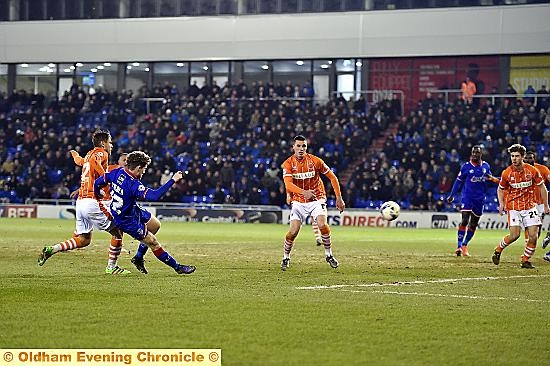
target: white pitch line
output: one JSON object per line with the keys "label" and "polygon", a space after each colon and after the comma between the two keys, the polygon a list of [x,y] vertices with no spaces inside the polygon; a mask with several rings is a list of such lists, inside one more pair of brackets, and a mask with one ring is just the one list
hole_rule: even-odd
{"label": "white pitch line", "polygon": [[[409,292],[389,291],[370,291],[373,293],[391,294],[400,295],[426,296],[435,297],[443,297],[458,298],[471,299],[492,300],[521,301],[526,302],[549,303],[549,300],[531,299],[519,298],[495,297],[474,296],[468,295],[442,294],[432,293]],[[352,290],[342,290],[342,291],[358,293],[366,291]]]}
{"label": "white pitch line", "polygon": [[419,284],[442,283],[469,281],[480,281],[501,280],[512,279],[537,278],[550,277],[550,275],[518,275],[516,276],[488,277],[472,277],[448,279],[427,280],[423,281],[419,280],[415,281],[398,281],[390,283],[381,283],[359,284],[353,284],[327,285],[314,286],[296,287],[297,290],[312,290],[333,289],[337,289],[349,287],[378,287],[393,286],[414,285]]}

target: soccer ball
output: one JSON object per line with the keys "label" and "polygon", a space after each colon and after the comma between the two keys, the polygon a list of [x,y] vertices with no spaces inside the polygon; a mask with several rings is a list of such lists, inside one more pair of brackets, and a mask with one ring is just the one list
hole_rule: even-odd
{"label": "soccer ball", "polygon": [[399,215],[400,213],[400,208],[399,204],[393,201],[388,201],[384,203],[383,203],[380,209],[381,216],[386,220],[388,221],[392,221],[396,219]]}

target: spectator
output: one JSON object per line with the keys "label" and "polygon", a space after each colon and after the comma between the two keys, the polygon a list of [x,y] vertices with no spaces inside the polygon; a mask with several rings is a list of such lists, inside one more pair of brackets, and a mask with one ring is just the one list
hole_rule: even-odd
{"label": "spectator", "polygon": [[462,99],[463,99],[465,104],[471,105],[473,102],[473,97],[476,93],[476,86],[474,82],[467,76],[461,85]]}
{"label": "spectator", "polygon": [[532,94],[533,96],[537,93],[536,92],[532,85],[528,85],[527,89],[524,92],[525,95],[524,100],[525,101],[531,104],[535,103],[534,102],[534,97],[530,97]]}

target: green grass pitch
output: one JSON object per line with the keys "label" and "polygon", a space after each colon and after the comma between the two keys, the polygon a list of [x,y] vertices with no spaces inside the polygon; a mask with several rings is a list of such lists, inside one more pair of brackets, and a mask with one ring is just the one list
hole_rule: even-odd
{"label": "green grass pitch", "polygon": [[[74,228],[74,222],[63,220],[23,219],[0,219],[0,348],[222,348],[222,365],[544,365],[550,358],[550,264],[543,261],[541,247],[535,253],[534,270],[520,269],[519,262],[523,247],[522,239],[505,250],[499,266],[493,265],[490,258],[495,245],[506,232],[502,231],[478,231],[470,246],[471,258],[454,257],[455,230],[421,230],[332,227],[334,254],[342,265],[335,271],[325,262],[323,247],[317,247],[310,227],[304,227],[295,244],[290,270],[281,272],[282,242],[287,227],[281,225],[239,224],[164,223],[158,236],[161,243],[179,262],[197,265],[197,272],[188,276],[179,275],[148,253],[146,257],[149,275],[142,275],[132,267],[129,254],[122,254],[118,264],[134,271],[127,277],[104,275],[109,238],[105,233],[95,232],[91,247],[53,256],[42,268],[36,264],[37,256],[42,247],[67,239]],[[125,246],[134,251],[138,243],[125,236]]]}

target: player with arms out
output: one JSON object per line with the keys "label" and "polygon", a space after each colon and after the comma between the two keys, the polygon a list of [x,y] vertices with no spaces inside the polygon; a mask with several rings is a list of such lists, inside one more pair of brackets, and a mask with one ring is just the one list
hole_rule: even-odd
{"label": "player with arms out", "polygon": [[[127,165],[104,174],[95,181],[94,188],[95,193],[99,198],[102,194],[101,188],[109,184],[112,198],[111,209],[114,223],[124,232],[146,245],[160,261],[171,267],[179,274],[192,274],[195,270],[196,266],[179,264],[170,254],[163,249],[155,235],[160,228],[160,221],[149,212],[138,205],[137,200],[158,201],[163,194],[167,192],[174,183],[182,179],[183,175],[179,170],[165,184],[155,190],[144,186],[140,180],[152,159],[142,151],[134,151],[127,155]],[[143,257],[133,257],[132,262],[141,273],[148,273],[144,265]]]}
{"label": "player with arms out", "polygon": [[519,144],[514,144],[508,148],[512,164],[503,171],[498,190],[499,211],[502,216],[506,210],[508,214],[509,234],[504,237],[495,249],[492,260],[495,265],[499,264],[502,251],[509,245],[519,238],[522,225],[528,233],[528,238],[522,258],[521,268],[534,268],[530,260],[535,251],[538,231],[538,227],[542,222],[536,208],[534,191],[539,189],[543,203],[543,213],[549,214],[550,210],[548,206],[548,192],[544,184],[544,179],[538,170],[533,166],[523,162],[526,151],[525,147]]}
{"label": "player with arms out", "polygon": [[[78,193],[78,198],[76,202],[76,228],[72,238],[58,244],[44,247],[38,259],[38,265],[43,266],[47,259],[58,252],[71,250],[88,246],[91,242],[92,232],[94,226],[101,230],[107,231],[118,240],[122,241],[122,232],[113,224],[105,207],[103,207],[102,203],[95,199],[94,188],[94,180],[104,174],[108,164],[108,158],[112,148],[112,143],[109,131],[99,130],[93,134],[92,139],[94,149],[88,152],[82,161],[81,184]],[[106,270],[107,274],[128,274],[130,272],[115,265],[110,271]]]}
{"label": "player with arms out", "polygon": [[341,212],[345,209],[345,204],[342,198],[340,187],[337,177],[321,159],[313,155],[306,153],[307,147],[306,137],[299,135],[294,138],[293,150],[294,154],[282,164],[285,187],[291,198],[292,205],[290,220],[290,229],[285,236],[283,258],[280,269],[285,270],[289,267],[291,250],[302,225],[310,214],[316,222],[321,233],[327,263],[333,268],[337,268],[339,264],[332,254],[330,228],[327,223],[326,192],[319,174],[324,174],[329,178],[336,195],[336,207]]}
{"label": "player with arms out", "polygon": [[500,180],[493,176],[489,164],[482,160],[482,147],[479,145],[474,145],[471,150],[470,161],[463,164],[450,193],[447,199],[447,203],[452,203],[456,194],[462,190],[461,211],[461,222],[458,228],[457,239],[457,248],[455,252],[456,256],[469,256],[468,245],[474,235],[483,212],[487,189],[486,180],[496,183]]}
{"label": "player with arms out", "polygon": [[[131,273],[130,271],[123,269],[117,265],[118,258],[122,250],[123,242],[122,237],[120,238],[112,235],[109,250],[109,257],[107,266],[105,270],[106,274],[127,274]],[[106,171],[108,172],[120,167],[124,167],[126,164],[127,153],[122,153],[119,157],[118,164],[109,164]],[[84,158],[79,155],[77,151],[73,150],[69,151],[76,165],[80,166],[84,166]],[[101,202],[105,208],[110,208],[111,196],[108,187],[104,191],[104,195]],[[78,196],[78,190],[71,193],[71,198],[77,196]]]}

